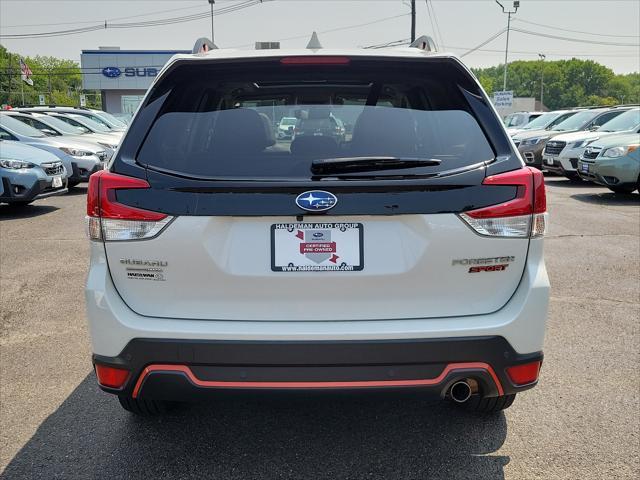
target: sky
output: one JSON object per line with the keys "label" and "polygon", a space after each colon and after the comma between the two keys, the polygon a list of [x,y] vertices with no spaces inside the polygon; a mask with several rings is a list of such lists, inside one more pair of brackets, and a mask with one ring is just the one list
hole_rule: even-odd
{"label": "sky", "polygon": [[[252,48],[255,41],[281,41],[282,48],[304,48],[312,31],[317,30],[323,47],[361,47],[408,39],[410,35],[409,0],[265,0],[258,4],[216,16],[214,20],[215,42],[221,48]],[[549,60],[568,58],[591,59],[608,66],[616,73],[640,72],[640,0],[521,0],[519,9],[512,19],[511,28],[547,35],[541,36],[511,30],[509,60],[537,60],[540,52]],[[139,22],[209,12],[208,0],[0,0],[0,35],[48,32],[115,23]],[[78,60],[82,49],[94,49],[100,46],[118,46],[124,49],[191,49],[198,36],[211,37],[210,17],[183,23],[151,27],[111,28],[58,37],[10,39],[0,36],[0,43],[12,51],[31,56],[38,54]],[[462,55],[506,28],[507,16],[493,0],[417,0],[417,33],[435,37],[440,49]],[[479,49],[462,58],[471,68],[503,64],[506,34],[502,34]],[[216,0],[215,10],[220,11],[252,0]],[[512,7],[512,0],[501,0],[505,7]],[[548,38],[548,35],[573,39]]]}

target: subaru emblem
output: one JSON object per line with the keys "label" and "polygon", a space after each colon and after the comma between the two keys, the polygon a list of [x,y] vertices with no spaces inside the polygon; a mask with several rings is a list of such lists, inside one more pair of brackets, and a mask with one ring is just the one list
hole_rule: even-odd
{"label": "subaru emblem", "polygon": [[307,191],[297,196],[296,201],[297,206],[304,210],[311,211],[325,211],[334,207],[337,203],[337,197],[329,192],[317,190],[313,190],[311,191]]}
{"label": "subaru emblem", "polygon": [[112,78],[116,78],[120,76],[121,74],[121,70],[117,67],[106,67],[102,69],[102,73],[105,77]]}

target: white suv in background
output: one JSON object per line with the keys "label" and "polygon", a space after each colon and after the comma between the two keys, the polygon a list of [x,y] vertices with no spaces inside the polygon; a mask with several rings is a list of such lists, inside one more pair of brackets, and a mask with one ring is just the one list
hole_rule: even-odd
{"label": "white suv in background", "polygon": [[[173,57],[155,79],[108,168],[91,177],[87,202],[91,263],[86,286],[86,305],[98,382],[104,391],[117,395],[123,408],[142,415],[161,412],[169,401],[207,398],[227,390],[318,389],[412,389],[446,398],[474,411],[493,412],[509,407],[517,394],[537,384],[541,363],[549,290],[542,249],[546,222],[545,188],[541,172],[524,166],[484,90],[468,69],[455,57],[410,47],[396,50],[312,50],[242,51],[220,50]],[[355,126],[343,142],[329,132],[278,140],[272,127],[285,117],[323,118],[331,114]]]}
{"label": "white suv in background", "polygon": [[[578,160],[588,146],[601,138],[624,132],[637,132],[640,127],[640,108],[626,109],[620,108],[612,111],[612,118],[601,126],[591,130],[573,132],[556,136],[547,145],[543,153],[543,158],[546,168],[553,172],[562,174],[571,180],[580,180],[577,170]],[[554,156],[554,152],[559,152]]]}

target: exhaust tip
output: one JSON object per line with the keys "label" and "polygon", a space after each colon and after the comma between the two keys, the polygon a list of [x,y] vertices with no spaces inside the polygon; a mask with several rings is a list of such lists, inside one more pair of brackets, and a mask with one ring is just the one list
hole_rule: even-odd
{"label": "exhaust tip", "polygon": [[469,383],[465,379],[457,382],[452,385],[449,392],[451,399],[457,403],[463,403],[467,401],[471,397],[472,393],[472,389]]}

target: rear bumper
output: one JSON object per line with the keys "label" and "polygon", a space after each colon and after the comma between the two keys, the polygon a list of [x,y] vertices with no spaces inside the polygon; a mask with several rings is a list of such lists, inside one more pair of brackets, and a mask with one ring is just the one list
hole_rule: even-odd
{"label": "rear bumper", "polygon": [[[301,342],[399,340],[411,340],[499,336],[504,338],[520,355],[543,351],[543,345],[549,297],[549,282],[543,258],[543,239],[532,239],[529,244],[526,266],[517,288],[507,303],[498,310],[488,314],[453,317],[412,318],[391,320],[323,321],[260,321],[238,320],[192,320],[188,319],[149,317],[138,314],[125,304],[113,285],[107,263],[103,243],[91,242],[92,259],[85,290],[88,323],[91,336],[93,353],[106,357],[118,357],[135,338],[198,341],[222,341],[261,342],[278,341]],[[167,360],[160,357],[149,360],[161,362]],[[472,361],[483,361],[480,357]]]}
{"label": "rear bumper", "polygon": [[414,389],[444,397],[452,384],[459,380],[471,378],[477,381],[483,396],[498,396],[523,391],[535,385],[515,386],[509,379],[505,371],[507,367],[542,360],[542,353],[518,354],[503,337],[481,337],[410,340],[297,342],[188,341],[183,340],[133,339],[117,357],[93,356],[94,363],[128,369],[130,373],[126,383],[121,389],[102,387],[106,392],[137,397],[173,400],[185,400],[203,397],[221,390],[256,389],[263,390]]}

